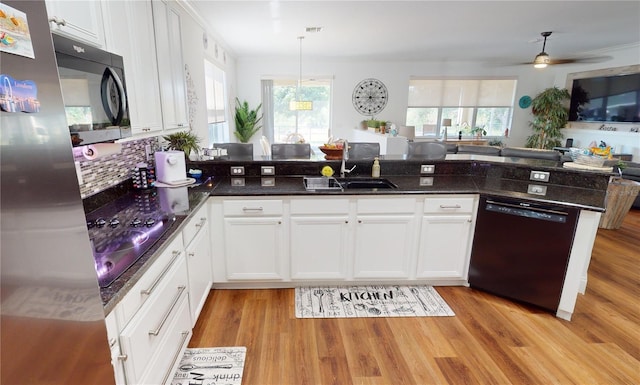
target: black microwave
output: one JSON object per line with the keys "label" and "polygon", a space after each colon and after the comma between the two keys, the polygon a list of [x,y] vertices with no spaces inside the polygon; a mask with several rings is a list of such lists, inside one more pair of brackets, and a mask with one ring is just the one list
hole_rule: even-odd
{"label": "black microwave", "polygon": [[70,132],[72,145],[79,146],[102,142],[108,142],[131,136],[131,132],[124,72],[123,57],[59,35],[52,34],[66,116]]}

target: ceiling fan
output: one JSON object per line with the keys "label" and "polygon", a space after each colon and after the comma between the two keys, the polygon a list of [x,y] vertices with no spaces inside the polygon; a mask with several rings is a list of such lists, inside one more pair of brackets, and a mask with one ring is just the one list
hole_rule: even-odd
{"label": "ceiling fan", "polygon": [[539,54],[537,54],[532,64],[533,64],[535,68],[544,68],[550,65],[566,64],[575,63],[599,63],[611,59],[611,56],[590,57],[584,58],[575,58],[555,59],[551,59],[548,53],[545,52],[547,38],[552,34],[552,31],[541,32],[541,35],[544,38],[542,50]]}

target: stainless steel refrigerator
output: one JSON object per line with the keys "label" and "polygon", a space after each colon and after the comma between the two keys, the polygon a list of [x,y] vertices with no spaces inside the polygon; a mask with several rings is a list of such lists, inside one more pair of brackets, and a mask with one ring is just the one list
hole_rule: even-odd
{"label": "stainless steel refrigerator", "polygon": [[0,133],[1,283],[1,356],[0,381],[3,385],[18,384],[115,384],[98,282],[75,169],[70,135],[65,116],[54,52],[44,1],[23,1],[0,2],[0,49]]}

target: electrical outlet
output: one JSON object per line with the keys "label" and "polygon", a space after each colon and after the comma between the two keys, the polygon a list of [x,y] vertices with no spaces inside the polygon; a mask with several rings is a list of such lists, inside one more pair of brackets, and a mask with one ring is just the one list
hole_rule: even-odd
{"label": "electrical outlet", "polygon": [[232,176],[245,175],[245,170],[244,166],[231,166],[230,168],[230,172]]}
{"label": "electrical outlet", "polygon": [[420,173],[423,174],[433,174],[435,171],[435,165],[421,165],[421,169]]}
{"label": "electrical outlet", "polygon": [[550,174],[549,172],[537,171],[531,170],[530,175],[530,180],[532,180],[542,182],[549,182]]}
{"label": "electrical outlet", "polygon": [[261,166],[261,175],[275,175],[275,166]]}
{"label": "electrical outlet", "polygon": [[527,192],[530,194],[538,195],[542,195],[542,196],[546,195],[547,190],[547,186],[542,185],[530,184],[529,183]]}
{"label": "electrical outlet", "polygon": [[145,147],[146,161],[149,162],[152,160],[153,154],[150,143],[149,145],[148,143]]}

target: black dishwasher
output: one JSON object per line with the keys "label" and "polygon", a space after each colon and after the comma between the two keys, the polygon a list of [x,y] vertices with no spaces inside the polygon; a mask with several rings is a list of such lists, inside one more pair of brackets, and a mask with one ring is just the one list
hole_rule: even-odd
{"label": "black dishwasher", "polygon": [[578,217],[579,209],[524,200],[489,196],[481,196],[477,218],[469,271],[469,283],[471,287],[483,290],[493,294],[541,307],[555,313],[558,308]]}

